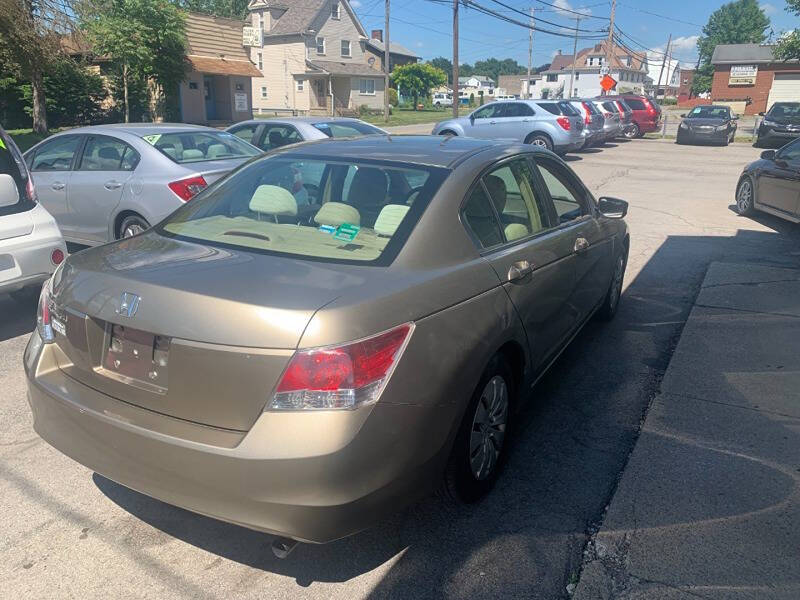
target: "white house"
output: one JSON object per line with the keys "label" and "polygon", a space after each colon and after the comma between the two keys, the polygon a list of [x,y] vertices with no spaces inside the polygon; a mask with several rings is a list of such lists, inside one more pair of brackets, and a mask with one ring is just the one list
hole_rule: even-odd
{"label": "white house", "polygon": [[[558,54],[554,58],[550,68],[540,73],[541,79],[533,81],[530,90],[533,98],[554,97],[560,98],[569,97],[592,97],[600,95],[602,91],[600,84],[601,78],[606,72],[617,81],[615,93],[627,91],[643,93],[648,73],[648,61],[645,55],[632,52],[624,48],[614,45],[610,65],[606,64],[606,42],[580,50],[576,56]],[[570,90],[570,79],[572,79],[572,89]],[[574,63],[574,79],[572,77]]]}

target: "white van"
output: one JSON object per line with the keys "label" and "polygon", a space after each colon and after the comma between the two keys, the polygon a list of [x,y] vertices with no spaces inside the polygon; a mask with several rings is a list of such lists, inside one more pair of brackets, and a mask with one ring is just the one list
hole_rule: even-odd
{"label": "white van", "polygon": [[434,106],[452,106],[453,102],[453,98],[451,93],[434,93],[433,96],[432,102]]}

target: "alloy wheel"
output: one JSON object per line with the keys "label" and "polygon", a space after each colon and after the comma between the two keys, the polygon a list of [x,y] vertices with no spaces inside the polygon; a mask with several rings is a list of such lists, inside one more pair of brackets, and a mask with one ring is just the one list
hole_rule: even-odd
{"label": "alloy wheel", "polygon": [[123,231],[122,238],[129,238],[139,234],[145,231],[145,227],[140,223],[136,222],[132,222],[125,227]]}
{"label": "alloy wheel", "polygon": [[752,194],[753,196],[752,184],[749,179],[743,179],[740,184],[736,199],[737,204],[737,208],[740,214],[743,214],[750,210],[752,206]]}
{"label": "alloy wheel", "polygon": [[479,481],[484,480],[491,475],[498,463],[502,449],[508,420],[509,402],[508,388],[505,380],[501,375],[496,375],[489,380],[483,390],[476,408],[469,441],[469,457],[472,474]]}

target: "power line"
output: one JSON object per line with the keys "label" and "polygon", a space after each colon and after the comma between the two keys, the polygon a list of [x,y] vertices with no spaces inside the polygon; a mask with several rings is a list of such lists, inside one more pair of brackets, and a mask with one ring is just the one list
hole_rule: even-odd
{"label": "power line", "polygon": [[[491,1],[512,11],[528,18],[534,21],[540,21],[543,23],[553,26],[566,28],[568,26],[543,19],[538,17],[532,16],[525,12],[512,7],[498,0],[491,0]],[[577,29],[577,31],[591,33],[599,33],[607,31],[605,30],[597,30]],[[570,31],[576,31],[575,27],[569,27]],[[579,19],[584,17],[580,16]]]}
{"label": "power line", "polygon": [[[560,7],[560,6],[547,2],[543,0],[535,0],[539,3],[556,9],[556,12],[562,13],[568,13],[577,15],[581,15],[581,18],[586,18],[597,19],[607,21],[611,20],[607,17],[596,16],[570,9]],[[606,2],[602,2],[591,6],[597,6],[603,4],[607,4]]]}

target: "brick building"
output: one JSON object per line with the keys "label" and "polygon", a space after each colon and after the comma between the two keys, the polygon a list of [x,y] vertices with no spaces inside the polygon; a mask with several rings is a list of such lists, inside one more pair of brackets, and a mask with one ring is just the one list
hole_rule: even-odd
{"label": "brick building", "polygon": [[715,69],[712,84],[711,95],[713,102],[723,102],[731,105],[735,112],[751,115],[766,111],[776,101],[800,101],[800,64],[796,61],[777,61],[773,55],[774,46],[755,44],[716,45],[711,61]]}
{"label": "brick building", "polygon": [[691,91],[695,74],[695,70],[690,68],[680,68],[678,75],[678,100],[681,101],[689,99],[692,95]]}

